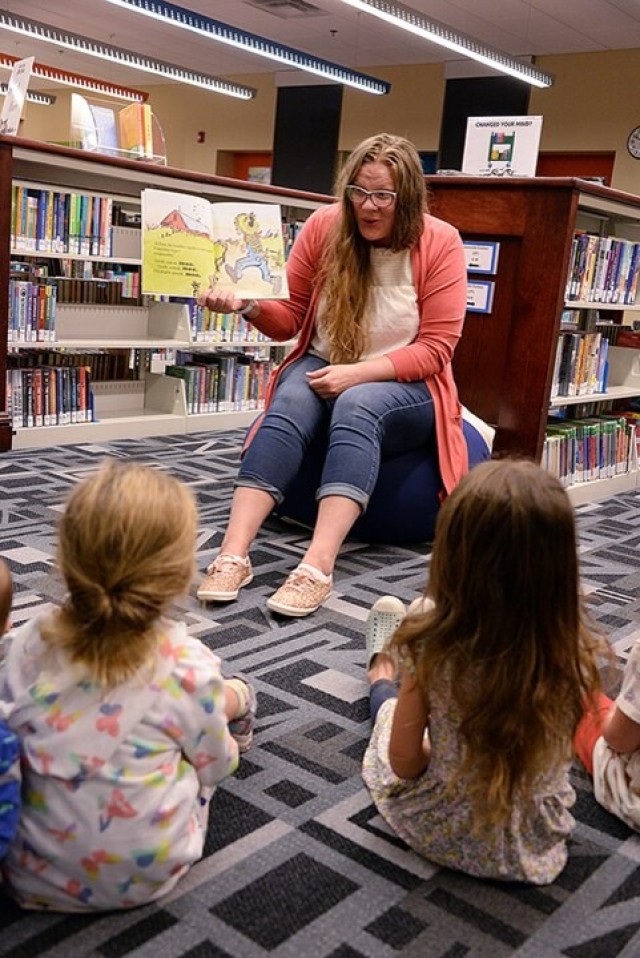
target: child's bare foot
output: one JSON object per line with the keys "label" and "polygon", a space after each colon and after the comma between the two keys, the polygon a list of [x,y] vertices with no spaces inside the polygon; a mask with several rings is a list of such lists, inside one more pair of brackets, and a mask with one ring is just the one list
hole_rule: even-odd
{"label": "child's bare foot", "polygon": [[370,661],[367,673],[368,681],[372,684],[377,681],[384,679],[394,681],[397,676],[397,667],[395,659],[389,654],[383,651],[375,654]]}

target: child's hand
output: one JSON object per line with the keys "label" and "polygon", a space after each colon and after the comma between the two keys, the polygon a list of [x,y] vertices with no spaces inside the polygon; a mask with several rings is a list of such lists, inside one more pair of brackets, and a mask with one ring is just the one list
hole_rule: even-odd
{"label": "child's hand", "polygon": [[608,745],[617,752],[630,753],[640,749],[640,725],[628,717],[614,704],[603,723],[603,736]]}

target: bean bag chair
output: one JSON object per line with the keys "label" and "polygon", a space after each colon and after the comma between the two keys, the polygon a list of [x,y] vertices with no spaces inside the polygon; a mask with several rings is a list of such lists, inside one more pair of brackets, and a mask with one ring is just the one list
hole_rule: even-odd
{"label": "bean bag chair", "polygon": [[[382,461],[378,480],[367,509],[352,528],[348,538],[371,543],[393,544],[430,541],[433,537],[439,504],[439,493],[442,487],[434,445],[413,450]],[[319,485],[325,450],[324,443],[316,443],[310,447],[297,476],[275,514],[282,518],[310,527],[314,526],[317,510],[315,493]],[[494,430],[465,409],[463,429],[468,448],[470,468],[490,458]]]}

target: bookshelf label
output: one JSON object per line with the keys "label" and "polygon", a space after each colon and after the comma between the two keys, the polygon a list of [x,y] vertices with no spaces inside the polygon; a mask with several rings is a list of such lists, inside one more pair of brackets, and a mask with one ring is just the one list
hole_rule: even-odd
{"label": "bookshelf label", "polygon": [[495,283],[491,281],[473,280],[468,283],[467,292],[467,311],[472,312],[488,314],[492,312]]}
{"label": "bookshelf label", "polygon": [[495,275],[497,271],[498,260],[500,245],[498,242],[463,242],[467,267],[467,271],[473,273],[484,273]]}

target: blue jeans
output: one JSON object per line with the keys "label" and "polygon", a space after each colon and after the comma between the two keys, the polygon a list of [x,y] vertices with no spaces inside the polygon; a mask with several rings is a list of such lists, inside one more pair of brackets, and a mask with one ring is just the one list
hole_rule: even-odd
{"label": "blue jeans", "polygon": [[377,480],[382,456],[393,456],[427,444],[434,439],[435,427],[433,404],[428,388],[423,382],[400,383],[395,381],[372,382],[350,388],[334,399],[327,400],[318,396],[308,384],[306,373],[328,365],[327,361],[307,353],[283,371],[270,406],[243,458],[235,485],[262,489],[272,495],[277,505],[281,503],[288,487],[298,473],[305,454],[313,441],[326,440],[327,448],[322,475],[316,498],[339,495],[356,501],[364,512]]}
{"label": "blue jeans", "polygon": [[372,683],[369,690],[370,698],[370,709],[372,725],[375,725],[376,718],[379,710],[382,704],[389,699],[398,697],[398,688],[395,682],[389,679],[380,679]]}

